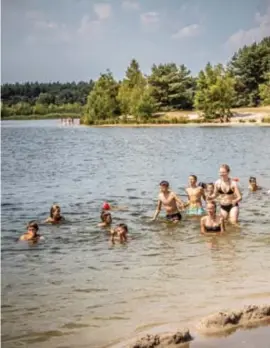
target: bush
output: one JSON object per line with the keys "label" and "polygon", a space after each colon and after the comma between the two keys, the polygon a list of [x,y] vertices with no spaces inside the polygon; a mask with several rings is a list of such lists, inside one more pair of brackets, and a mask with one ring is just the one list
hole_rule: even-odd
{"label": "bush", "polygon": [[241,119],[237,122],[242,123],[246,123],[246,121],[242,119]]}
{"label": "bush", "polygon": [[270,123],[270,116],[265,116],[267,117],[263,117],[262,120],[263,123]]}
{"label": "bush", "polygon": [[256,123],[258,121],[255,119],[249,119],[249,122],[252,123]]}

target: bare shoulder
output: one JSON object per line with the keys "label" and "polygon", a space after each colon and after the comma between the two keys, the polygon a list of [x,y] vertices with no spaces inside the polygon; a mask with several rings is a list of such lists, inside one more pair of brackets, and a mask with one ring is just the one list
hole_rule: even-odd
{"label": "bare shoulder", "polygon": [[200,223],[204,223],[206,221],[207,217],[208,216],[203,216],[200,221],[202,222]]}

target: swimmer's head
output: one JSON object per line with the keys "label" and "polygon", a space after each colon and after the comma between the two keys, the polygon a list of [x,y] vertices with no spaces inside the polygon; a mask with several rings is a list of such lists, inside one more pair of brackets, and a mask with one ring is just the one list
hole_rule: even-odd
{"label": "swimmer's head", "polygon": [[206,185],[206,189],[208,193],[213,193],[214,191],[214,184],[213,183],[209,183]]}
{"label": "swimmer's head", "polygon": [[198,185],[198,186],[204,188],[202,189],[206,189],[207,188],[207,184],[206,184],[202,182],[201,181]]}
{"label": "swimmer's head", "polygon": [[219,173],[220,177],[223,178],[227,179],[230,172],[230,168],[227,164],[223,164],[220,166]]}
{"label": "swimmer's head", "polygon": [[189,178],[189,184],[191,185],[195,185],[197,182],[197,176],[195,175],[190,175]]}
{"label": "swimmer's head", "polygon": [[165,181],[161,181],[159,185],[160,185],[160,191],[163,192],[167,192],[169,188],[169,182],[164,180]]}
{"label": "swimmer's head", "polygon": [[208,215],[215,215],[216,211],[216,206],[215,202],[210,202],[208,203],[207,204],[206,208]]}
{"label": "swimmer's head", "polygon": [[122,223],[121,223],[117,225],[116,228],[118,233],[121,234],[127,234],[128,232],[128,228],[126,224]]}
{"label": "swimmer's head", "polygon": [[107,211],[102,211],[100,218],[101,218],[101,221],[109,225],[110,224],[112,223],[112,218],[111,214]]}
{"label": "swimmer's head", "polygon": [[257,183],[256,178],[257,177],[252,177],[252,175],[249,179],[249,183],[252,184],[256,184]]}
{"label": "swimmer's head", "polygon": [[27,226],[27,232],[33,234],[31,235],[36,236],[39,229],[39,227],[37,223],[33,220],[34,221],[30,221]]}
{"label": "swimmer's head", "polygon": [[50,217],[53,219],[59,219],[61,216],[61,209],[59,205],[54,204],[51,208],[50,211]]}

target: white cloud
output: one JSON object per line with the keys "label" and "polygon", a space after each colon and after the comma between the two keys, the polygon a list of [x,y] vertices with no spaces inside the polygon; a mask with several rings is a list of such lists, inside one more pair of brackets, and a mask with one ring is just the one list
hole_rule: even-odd
{"label": "white cloud", "polygon": [[123,2],[122,0],[122,8],[126,10],[139,10],[140,8],[140,6],[138,2],[128,0],[124,0]]}
{"label": "white cloud", "polygon": [[256,13],[254,18],[255,26],[247,30],[241,29],[229,37],[224,46],[230,50],[236,50],[245,45],[249,45],[256,41],[257,42],[261,40],[265,37],[270,35],[270,5],[265,14],[261,15],[260,13]]}
{"label": "white cloud", "polygon": [[199,35],[201,30],[201,26],[198,24],[191,24],[193,25],[186,26],[177,31],[176,33],[172,35],[172,38],[175,39],[181,39],[190,37],[194,37]]}
{"label": "white cloud", "polygon": [[77,31],[77,33],[83,36],[86,36],[90,37],[96,34],[97,32],[100,28],[100,24],[101,24],[99,20],[90,20],[89,16],[88,15],[84,15],[81,20],[80,25]]}
{"label": "white cloud", "polygon": [[141,21],[144,25],[148,25],[155,24],[159,22],[159,13],[155,12],[148,12],[146,13],[142,13],[140,16]]}
{"label": "white cloud", "polygon": [[94,11],[100,20],[108,19],[112,14],[112,8],[110,4],[106,3],[97,3],[95,4],[94,5]]}

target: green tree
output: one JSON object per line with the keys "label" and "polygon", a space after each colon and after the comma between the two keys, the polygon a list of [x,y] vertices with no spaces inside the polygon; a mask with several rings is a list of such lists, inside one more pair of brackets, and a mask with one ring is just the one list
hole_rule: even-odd
{"label": "green tree", "polygon": [[265,83],[259,85],[259,93],[261,101],[263,105],[270,105],[270,72],[269,72],[265,74]]}
{"label": "green tree", "polygon": [[155,98],[157,105],[159,109],[188,109],[192,108],[193,104],[193,100],[195,88],[195,80],[191,77],[190,72],[184,65],[177,66],[175,63],[171,63],[167,64],[154,65],[152,67],[152,72],[149,78],[149,82],[152,87],[153,93],[153,97]]}
{"label": "green tree", "polygon": [[150,86],[146,85],[142,87],[140,86],[136,88],[136,86],[133,90],[131,96],[131,111],[132,115],[134,115],[137,121],[141,120],[145,121],[149,119],[152,115],[156,109],[156,104],[155,100],[152,95],[152,91]]}
{"label": "green tree", "polygon": [[259,85],[265,83],[265,73],[270,70],[270,37],[266,37],[259,43],[254,43],[249,46],[245,46],[237,51],[239,52],[234,54],[229,64],[229,69],[236,79],[236,93],[235,106],[257,106],[260,102]]}
{"label": "green tree", "polygon": [[87,99],[87,103],[85,109],[85,113],[83,118],[83,122],[87,124],[92,124],[100,120],[104,120],[108,118],[113,118],[119,114],[119,106],[117,100],[118,88],[118,84],[114,79],[112,74],[109,70],[105,73],[100,75],[100,77],[95,84],[94,88],[89,94]]}
{"label": "green tree", "polygon": [[197,88],[195,96],[195,106],[198,110],[202,111],[204,118],[209,119],[214,119],[219,117],[221,122],[228,121],[231,115],[231,109],[234,98],[235,92],[234,87],[235,83],[234,79],[228,71],[226,71],[222,65],[218,65],[213,67],[209,62],[204,71],[200,71],[197,81]]}

